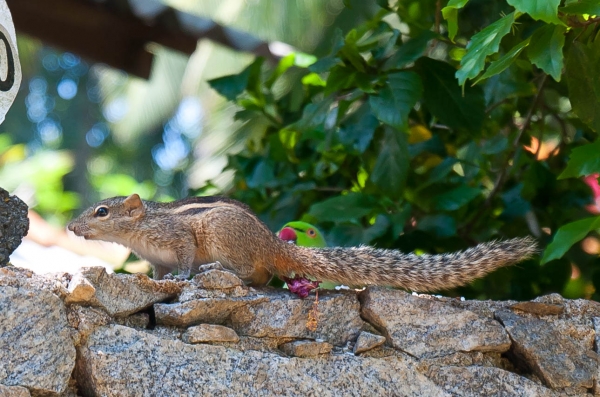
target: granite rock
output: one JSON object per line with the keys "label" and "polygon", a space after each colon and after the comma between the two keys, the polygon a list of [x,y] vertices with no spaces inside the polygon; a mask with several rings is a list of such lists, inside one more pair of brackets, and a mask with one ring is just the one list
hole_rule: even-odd
{"label": "granite rock", "polygon": [[353,349],[354,354],[359,354],[377,347],[380,346],[386,342],[386,338],[380,335],[374,334],[364,331],[359,334]]}
{"label": "granite rock", "polygon": [[[599,368],[600,303],[583,300],[566,300],[555,294],[542,297],[528,303],[467,301],[423,295],[413,296],[397,290],[370,288],[358,295],[354,292],[319,292],[319,298],[300,299],[288,291],[269,288],[255,289],[241,285],[229,275],[208,270],[208,282],[153,281],[141,276],[107,275],[100,269],[87,269],[77,275],[59,274],[39,276],[21,268],[0,267],[0,394],[67,397],[95,395],[141,396],[170,395],[316,395],[509,396],[600,395]],[[158,325],[150,329],[152,310],[138,311],[162,298],[170,303],[153,303]]]}
{"label": "granite rock", "polygon": [[201,325],[190,327],[182,336],[182,340],[187,343],[225,342],[231,342],[235,343],[239,341],[239,337],[233,329],[219,325],[207,324],[199,324]]}
{"label": "granite rock", "polygon": [[156,316],[156,320],[158,324],[173,326],[184,327],[201,323],[206,323],[221,324],[229,319],[233,311],[239,308],[256,305],[262,302],[266,302],[269,298],[260,294],[251,295],[239,297],[231,297],[227,296],[215,298],[202,298],[168,304],[155,304],[154,307]]}
{"label": "granite rock", "polygon": [[208,289],[229,289],[244,285],[243,281],[233,273],[228,271],[215,269],[211,269],[194,276],[191,283],[199,288]]}
{"label": "granite rock", "polygon": [[175,298],[181,291],[185,283],[173,280],[154,280],[143,274],[126,275],[108,274],[104,267],[91,267],[82,269],[80,274],[74,275],[68,288],[71,293],[67,298],[67,303],[75,303],[101,307],[112,316],[126,316],[147,308],[155,303]]}
{"label": "granite rock", "polygon": [[288,337],[300,339],[321,339],[334,345],[340,345],[356,338],[365,323],[360,317],[360,304],[354,292],[331,292],[327,291],[319,294],[317,328],[313,332],[306,326],[314,303],[314,299],[301,299],[287,291],[281,290],[271,292],[268,296],[268,300],[254,305],[248,305],[234,310],[231,315],[231,326],[241,335],[257,337]]}
{"label": "granite rock", "polygon": [[68,325],[66,312],[63,302],[54,294],[46,290],[40,290],[24,287],[0,286],[0,384],[7,386],[23,386],[36,395],[57,395],[66,391],[71,374],[75,365],[75,343],[77,339],[76,333]]}
{"label": "granite rock", "polygon": [[589,353],[596,354],[592,351],[586,352],[568,336],[556,331],[552,324],[539,319],[522,317],[512,312],[498,312],[497,316],[508,332],[513,342],[510,352],[545,383],[544,384],[554,389],[575,387],[580,388],[592,388],[597,372],[598,363]]}
{"label": "granite rock", "polygon": [[301,357],[305,358],[312,357],[318,357],[330,353],[333,347],[334,346],[326,342],[322,342],[306,340],[301,340],[297,341],[294,341],[282,344],[280,348],[286,355],[294,357]]}
{"label": "granite rock", "polygon": [[457,367],[455,366],[447,366],[445,367],[434,367],[427,374],[428,377],[445,391],[454,396],[473,397],[492,397],[501,396],[510,397],[514,396],[525,397],[558,397],[559,394],[519,375],[498,368],[478,366]]}
{"label": "granite rock", "polygon": [[446,355],[461,351],[502,352],[507,351],[510,346],[510,341],[506,332],[498,322],[492,319],[480,316],[468,310],[463,310],[435,300],[416,296],[397,290],[389,290],[378,288],[369,288],[361,293],[360,297],[362,304],[362,316],[383,333],[395,348],[417,357],[422,358]]}
{"label": "granite rock", "polygon": [[5,386],[1,384],[0,385],[0,396],[5,397],[30,397],[31,395],[27,389],[23,387],[17,386]]}
{"label": "granite rock", "polygon": [[[394,357],[387,359],[364,359],[348,355],[324,358],[290,358],[258,351],[240,351],[224,347],[204,344],[190,345],[180,341],[162,340],[145,332],[117,325],[110,325],[97,329],[79,350],[80,364],[77,376],[84,395],[153,396],[187,396],[210,395],[244,396],[248,395],[265,396],[299,396],[314,395],[327,396],[396,395],[419,396],[444,396],[448,395],[431,381],[414,370],[410,359]],[[122,374],[135,374],[137,376],[124,378]]]}

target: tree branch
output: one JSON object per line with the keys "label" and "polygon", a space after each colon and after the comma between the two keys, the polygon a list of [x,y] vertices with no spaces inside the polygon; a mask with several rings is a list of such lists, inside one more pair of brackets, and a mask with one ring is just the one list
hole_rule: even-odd
{"label": "tree branch", "polygon": [[[500,172],[495,182],[494,187],[482,206],[480,206],[478,211],[471,216],[465,227],[467,235],[474,223],[482,214],[486,209],[490,207],[491,203],[494,198],[502,188],[506,181],[510,170],[516,162],[516,157],[520,144],[520,140],[524,132],[529,126],[540,101],[545,83],[548,75],[544,74],[538,86],[537,92],[525,117],[524,121],[519,127],[517,135],[514,140],[512,147],[506,158],[505,165]],[[511,167],[511,161],[513,165]]]}

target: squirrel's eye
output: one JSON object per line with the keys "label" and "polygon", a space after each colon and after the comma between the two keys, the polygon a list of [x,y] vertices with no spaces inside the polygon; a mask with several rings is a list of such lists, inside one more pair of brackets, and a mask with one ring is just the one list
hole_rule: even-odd
{"label": "squirrel's eye", "polygon": [[313,237],[317,236],[316,235],[316,231],[313,229],[308,229],[307,232],[308,236]]}
{"label": "squirrel's eye", "polygon": [[104,206],[103,206],[96,208],[94,216],[99,217],[104,217],[108,216],[109,212],[108,208]]}

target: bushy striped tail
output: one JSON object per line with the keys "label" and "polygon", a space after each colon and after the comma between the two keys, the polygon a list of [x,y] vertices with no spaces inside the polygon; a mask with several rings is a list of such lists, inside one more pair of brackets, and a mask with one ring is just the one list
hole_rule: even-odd
{"label": "bushy striped tail", "polygon": [[368,247],[344,248],[325,248],[321,249],[298,247],[298,262],[291,270],[297,274],[315,277],[320,280],[328,280],[352,286],[360,286],[373,285],[399,287],[422,292],[448,289],[464,285],[501,267],[513,265],[529,258],[538,253],[536,241],[531,237],[526,237],[484,243],[460,252],[435,255],[426,254],[422,255],[406,254],[396,250],[380,249]]}

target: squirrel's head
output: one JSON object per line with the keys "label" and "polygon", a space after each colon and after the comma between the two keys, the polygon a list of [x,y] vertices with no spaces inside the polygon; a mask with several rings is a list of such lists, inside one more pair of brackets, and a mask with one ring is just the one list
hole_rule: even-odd
{"label": "squirrel's head", "polygon": [[140,198],[138,194],[133,194],[127,197],[115,197],[106,199],[99,202],[87,209],[77,218],[72,221],[68,225],[68,229],[74,232],[77,236],[81,236],[87,239],[97,239],[108,241],[118,242],[124,231],[133,230],[136,224],[144,215],[146,210],[143,202]]}

